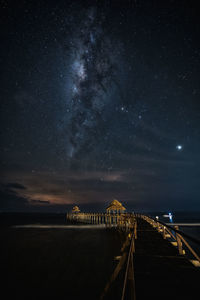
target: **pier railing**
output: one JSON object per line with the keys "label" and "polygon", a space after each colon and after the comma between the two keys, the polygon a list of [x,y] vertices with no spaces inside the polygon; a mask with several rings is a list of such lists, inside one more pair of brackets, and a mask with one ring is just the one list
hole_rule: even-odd
{"label": "pier railing", "polygon": [[153,218],[146,215],[129,213],[69,213],[65,216],[67,220],[76,222],[80,223],[93,224],[103,224],[107,227],[112,228],[110,227],[115,227],[127,230],[133,230],[135,238],[137,238],[137,224],[136,219],[141,218],[148,222],[154,228],[163,235],[163,239],[167,239],[177,248],[180,255],[186,254],[186,251],[190,253],[194,259],[189,260],[196,266],[200,266],[200,256],[196,252],[191,246],[188,241],[192,242],[200,247],[200,241],[190,236],[185,233],[180,231],[178,225],[172,226],[168,225],[158,220]]}
{"label": "pier railing", "polygon": [[[137,238],[137,222],[135,217],[134,220],[133,227],[129,227],[129,230],[124,243],[121,249],[121,255],[117,257],[118,263],[114,271],[111,276],[110,280],[107,283],[101,295],[100,300],[107,299],[106,297],[109,290],[112,286],[113,282],[115,281],[119,274],[123,269],[124,271],[124,276],[122,290],[120,297],[121,300],[128,299],[136,300],[135,280],[134,276],[134,272],[133,255],[135,252],[135,241]],[[133,215],[132,213],[132,217],[133,219]]]}
{"label": "pier railing", "polygon": [[173,226],[170,226],[158,220],[145,215],[139,215],[136,217],[139,217],[145,220],[154,228],[160,233],[162,234],[163,238],[163,239],[167,239],[177,248],[180,255],[185,255],[187,250],[188,251],[190,252],[195,259],[191,259],[190,261],[196,266],[200,266],[200,257],[187,241],[188,240],[197,245],[200,246],[200,241],[192,237],[191,237],[185,233],[180,231],[178,226],[177,225]]}
{"label": "pier railing", "polygon": [[69,221],[78,223],[93,224],[100,224],[104,225],[103,224],[107,227],[115,227],[129,229],[134,228],[135,220],[134,214],[130,213],[68,213],[66,216],[66,220]]}
{"label": "pier railing", "polygon": [[191,246],[188,241],[196,244],[200,247],[200,241],[197,240],[180,231],[178,226],[170,226],[156,219],[154,219],[146,215],[129,213],[79,213],[69,213],[65,216],[68,221],[82,224],[86,224],[103,225],[107,228],[115,228],[126,232],[126,239],[121,249],[121,254],[114,259],[118,259],[118,263],[112,274],[110,279],[107,283],[102,293],[100,298],[101,300],[106,299],[110,289],[112,288],[113,283],[116,279],[121,271],[123,274],[123,284],[122,289],[121,300],[128,299],[136,299],[134,272],[134,264],[135,242],[137,238],[137,222],[139,218],[143,219],[147,222],[154,228],[162,235],[163,239],[167,240],[173,244],[177,248],[179,255],[183,255],[190,252],[194,259],[190,259],[191,263],[192,263],[196,266],[200,267],[200,256],[196,252]]}
{"label": "pier railing", "polygon": [[118,263],[110,278],[105,287],[100,298],[102,300],[106,298],[108,292],[112,286],[113,282],[115,281],[119,274],[124,269],[124,277],[121,298],[121,300],[124,300],[128,293],[132,300],[136,300],[134,275],[133,254],[135,251],[135,241],[137,238],[137,223],[135,215],[132,213],[81,213],[69,213],[66,215],[66,219],[71,222],[91,224],[99,224],[105,225],[106,228],[115,228],[120,229],[126,232],[126,239],[121,249],[120,254],[116,259],[118,260]]}

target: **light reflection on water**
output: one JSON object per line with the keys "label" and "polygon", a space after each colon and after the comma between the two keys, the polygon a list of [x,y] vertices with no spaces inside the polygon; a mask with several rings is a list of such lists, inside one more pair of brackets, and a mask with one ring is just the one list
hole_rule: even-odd
{"label": "light reflection on water", "polygon": [[105,224],[87,225],[51,225],[33,224],[27,224],[25,225],[16,225],[11,227],[16,228],[31,228],[52,229],[84,229],[89,229],[106,228]]}

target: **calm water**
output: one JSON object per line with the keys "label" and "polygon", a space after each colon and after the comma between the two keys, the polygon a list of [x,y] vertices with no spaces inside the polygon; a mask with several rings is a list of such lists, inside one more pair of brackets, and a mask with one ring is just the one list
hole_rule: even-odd
{"label": "calm water", "polygon": [[65,214],[57,213],[1,213],[0,216],[0,224],[3,226],[17,225],[32,224],[66,224],[66,219]]}
{"label": "calm water", "polygon": [[[56,295],[55,299],[64,299],[67,291],[68,299],[81,299],[87,296],[87,299],[98,299],[102,291],[116,266],[115,256],[118,256],[125,237],[122,237],[118,231],[93,228],[88,229],[79,227],[74,228],[70,228],[71,225],[66,223],[66,219],[65,214],[48,214],[24,213],[10,214],[0,214],[0,238],[2,242],[0,249],[0,262],[4,277],[3,287],[7,292],[12,284],[15,293],[34,294],[35,298],[38,293],[43,294],[46,296]],[[180,213],[172,212],[173,216],[173,222],[182,223],[200,223],[200,213]],[[180,230],[200,240],[200,226],[180,226]],[[170,218],[162,216],[168,214],[165,212],[159,212],[161,213],[151,214],[152,218],[158,215],[160,220],[168,223]],[[49,228],[42,229],[22,227],[17,227],[20,225],[50,225]],[[120,278],[116,285],[116,293],[120,288]],[[199,253],[199,248],[193,248]],[[25,288],[21,289],[22,282]],[[59,229],[52,228],[57,225]],[[66,230],[61,228],[69,228]]]}
{"label": "calm water", "polygon": [[[125,237],[119,231],[102,228],[76,226],[74,227],[66,224],[65,214],[0,214],[0,238],[1,242],[0,253],[0,263],[3,276],[1,293],[5,292],[9,299],[13,292],[16,295],[20,295],[21,299],[38,299],[38,294],[44,298],[67,299],[89,299],[93,300],[99,298],[117,263],[114,257],[119,255],[121,247]],[[30,224],[38,225],[39,228],[27,227]],[[45,225],[45,228],[40,228],[40,225]]]}
{"label": "calm water", "polygon": [[[54,225],[66,225],[66,215],[61,213],[51,213],[47,214],[41,213],[0,213],[0,226],[21,225],[35,224]],[[183,223],[196,224],[196,223],[200,224],[200,212],[172,212],[172,223]],[[200,226],[179,226],[180,230],[200,240]],[[170,212],[157,212],[155,213],[149,213],[150,216],[154,217],[158,216],[160,221],[167,223],[171,222],[169,218],[165,216]]]}

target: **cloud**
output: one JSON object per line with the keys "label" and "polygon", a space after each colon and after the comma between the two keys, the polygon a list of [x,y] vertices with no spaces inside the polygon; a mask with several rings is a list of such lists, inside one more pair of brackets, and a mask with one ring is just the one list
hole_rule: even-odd
{"label": "cloud", "polygon": [[[115,198],[127,205],[127,207],[149,207],[157,203],[158,207],[165,205],[170,207],[170,202],[173,197],[182,195],[184,197],[189,196],[191,189],[195,197],[198,187],[197,172],[190,173],[191,184],[187,183],[187,177],[185,172],[190,166],[189,162],[181,161],[176,161],[168,159],[164,160],[160,158],[148,158],[142,155],[134,155],[135,166],[126,170],[98,171],[90,170],[86,172],[78,170],[74,171],[69,170],[57,172],[44,171],[30,172],[23,170],[14,170],[5,174],[5,181],[1,186],[1,196],[0,209],[11,208],[14,210],[23,209],[34,209],[53,210],[62,210],[64,211],[75,204],[81,207],[89,207],[94,208],[97,204],[104,208],[111,200]],[[179,167],[174,169],[173,176],[169,172],[168,167]],[[166,194],[169,199],[169,204],[166,199]]]}
{"label": "cloud", "polygon": [[24,190],[27,188],[25,186],[16,182],[17,183],[8,183],[3,186],[10,189],[17,189]]}
{"label": "cloud", "polygon": [[[26,210],[28,203],[28,199],[18,194],[19,193],[15,191],[12,189],[17,187],[14,185],[18,185],[16,184],[10,184],[4,185],[2,184],[0,188],[0,210],[5,211],[21,211]],[[21,189],[21,187],[18,186],[18,189]],[[10,187],[12,186],[13,188]]]}
{"label": "cloud", "polygon": [[[19,172],[13,170],[13,172],[8,172],[5,176],[5,181],[9,182],[2,185],[7,191],[9,195],[13,194],[18,197],[24,199],[27,205],[31,206],[44,205],[48,206],[59,205],[72,205],[75,203],[84,203],[100,201],[104,202],[104,196],[101,195],[108,193],[111,200],[115,196],[115,192],[121,189],[125,190],[127,186],[126,181],[126,175],[124,172],[116,171],[109,172],[99,171],[98,172],[92,171],[86,172],[88,173],[78,171],[76,172],[67,171],[54,174],[50,172],[41,172],[43,171],[32,173],[24,170]],[[15,182],[16,178],[20,178],[21,183]]]}

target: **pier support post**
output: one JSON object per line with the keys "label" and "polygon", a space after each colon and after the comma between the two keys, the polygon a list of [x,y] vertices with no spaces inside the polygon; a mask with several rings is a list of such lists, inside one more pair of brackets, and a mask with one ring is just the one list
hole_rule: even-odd
{"label": "pier support post", "polygon": [[134,236],[136,240],[137,238],[137,221],[135,219],[134,228]]}
{"label": "pier support post", "polygon": [[[178,250],[180,255],[183,255],[184,254],[183,250],[182,243],[181,239],[178,233],[176,231],[176,235]],[[174,226],[175,229],[178,230],[179,230],[179,227],[178,226]]]}
{"label": "pier support post", "polygon": [[166,228],[163,224],[163,239],[166,239]]}

